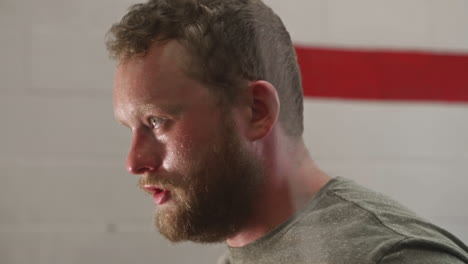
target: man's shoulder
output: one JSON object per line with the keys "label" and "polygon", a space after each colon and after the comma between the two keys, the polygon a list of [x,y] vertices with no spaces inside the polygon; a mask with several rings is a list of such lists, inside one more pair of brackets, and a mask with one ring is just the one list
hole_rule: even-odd
{"label": "man's shoulder", "polygon": [[[306,225],[313,229],[318,226],[325,227],[332,225],[336,228],[343,229],[365,228],[372,227],[373,231],[393,234],[399,236],[405,236],[406,226],[408,221],[427,222],[398,202],[385,195],[369,189],[357,184],[353,181],[340,177],[331,180],[313,199],[308,208],[305,208],[305,213],[300,225]],[[405,227],[400,232],[398,232],[401,227]]]}
{"label": "man's shoulder", "polygon": [[[309,212],[311,216],[317,213],[320,215],[323,213],[330,216],[334,216],[334,220],[341,224],[340,226],[345,229],[367,230],[369,235],[376,234],[381,235],[385,233],[400,239],[416,238],[432,240],[440,240],[445,243],[452,243],[455,237],[442,228],[421,217],[395,200],[385,195],[369,189],[357,184],[353,181],[342,178],[337,178],[334,184],[328,187],[325,193],[315,208]],[[350,223],[345,226],[345,222]]]}
{"label": "man's shoulder", "polygon": [[[436,252],[440,259],[440,263],[448,263],[441,260],[453,258],[460,259],[468,262],[468,250],[464,244],[451,234],[439,227],[428,222],[389,197],[361,186],[349,180],[342,178],[334,178],[318,192],[314,198],[299,212],[295,216],[266,236],[255,242],[244,249],[234,250],[235,256],[240,252],[244,260],[248,259],[247,263],[325,263],[329,264],[338,263],[400,263],[399,259],[410,259],[421,255],[426,251]],[[229,254],[223,258],[224,262],[217,262],[221,264],[237,263],[232,261],[233,255]],[[434,254],[431,259],[436,259]],[[416,251],[407,251],[411,249]]]}
{"label": "man's shoulder", "polygon": [[312,202],[312,206],[308,209],[298,223],[289,230],[290,234],[285,235],[286,239],[295,238],[308,242],[304,244],[320,249],[320,251],[311,250],[312,255],[321,255],[325,259],[333,259],[337,254],[343,259],[349,259],[349,263],[358,263],[350,260],[365,261],[361,263],[377,263],[386,255],[398,249],[403,249],[407,247],[426,248],[431,247],[435,250],[466,257],[468,250],[465,245],[450,233],[439,227],[430,223],[396,201],[384,195],[359,185],[350,180],[342,178],[335,178],[328,184],[323,189]]}

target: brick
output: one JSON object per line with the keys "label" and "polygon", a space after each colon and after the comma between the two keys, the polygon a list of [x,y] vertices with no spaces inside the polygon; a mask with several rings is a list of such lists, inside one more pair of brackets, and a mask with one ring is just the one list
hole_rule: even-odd
{"label": "brick", "polygon": [[29,62],[28,51],[30,41],[29,32],[29,20],[27,14],[27,10],[23,9],[22,3],[18,3],[7,1],[0,3],[0,30],[1,34],[0,41],[0,59],[2,62],[0,65],[0,78],[1,82],[0,91],[1,94],[10,93],[18,94],[23,92],[30,85],[29,80],[29,75],[28,66]]}
{"label": "brick", "polygon": [[324,0],[299,0],[292,3],[292,2],[277,0],[269,0],[264,2],[271,7],[280,17],[288,30],[293,40],[297,44],[320,44],[324,42],[324,31],[325,27],[324,22],[326,14],[324,10],[325,5]]}
{"label": "brick", "polygon": [[450,0],[444,1],[430,0],[429,3],[431,19],[430,24],[434,48],[446,50],[450,50],[468,52],[468,2],[463,0]]}
{"label": "brick", "polygon": [[[1,208],[4,213],[0,218],[0,230],[24,230],[46,232],[74,231],[95,232],[103,232],[115,225],[115,230],[144,230],[152,225],[152,217],[155,207],[151,199],[136,187],[138,177],[127,175],[119,161],[94,159],[90,158],[81,160],[76,157],[61,157],[47,159],[31,160],[25,159],[0,163],[4,173],[1,177],[3,183],[0,187],[0,191],[2,199]],[[120,229],[119,223],[123,223]]]}
{"label": "brick", "polygon": [[147,233],[125,233],[109,234],[105,233],[89,234],[84,233],[71,235],[63,234],[59,236],[55,236],[55,240],[49,251],[56,255],[56,263],[106,263],[125,264],[134,262],[136,260],[141,260],[145,262],[170,263],[214,263],[224,249],[219,246],[195,246],[192,244],[182,244],[172,245],[157,234],[152,231]]}
{"label": "brick", "polygon": [[32,27],[31,46],[31,74],[32,88],[36,93],[47,92],[47,91],[62,94],[70,93],[105,97],[111,94],[114,70],[114,64],[108,57],[104,43],[104,31],[102,30],[79,26],[72,26],[64,24],[46,25],[37,24]]}
{"label": "brick", "polygon": [[428,27],[427,0],[406,1],[402,0],[388,1],[363,0],[351,1],[331,0],[326,2],[328,3],[328,11],[327,30],[330,44],[337,45],[347,45],[363,47],[403,47],[407,48],[412,47],[424,47],[428,41]]}
{"label": "brick", "polygon": [[148,262],[167,263],[214,263],[226,248],[222,246],[183,244],[171,245],[157,234],[152,232],[144,233],[122,233],[112,234],[108,233],[68,232],[60,232],[58,233],[1,233],[0,240],[0,260],[7,264],[25,264],[29,263],[46,264],[56,264],[103,263],[126,264],[140,260]]}
{"label": "brick", "polygon": [[468,159],[468,135],[468,124],[466,120],[468,109],[463,105],[410,103],[387,102],[313,100],[308,99],[305,103],[305,138],[313,154],[323,157],[356,158],[395,158],[406,159],[415,157],[437,159]]}
{"label": "brick", "polygon": [[45,256],[44,247],[44,243],[45,241],[41,235],[36,233],[22,233],[4,232],[0,232],[0,262],[7,264],[26,264],[30,263],[41,264],[52,264],[55,262],[47,262],[48,258]]}
{"label": "brick", "polygon": [[114,121],[112,107],[111,96],[104,99],[98,98],[75,96],[66,97],[52,93],[46,96],[1,96],[0,101],[0,118],[5,121],[2,125],[2,135],[0,142],[3,153],[11,155],[22,154],[32,154],[43,155],[52,154],[117,155],[124,159],[130,140],[131,135],[128,130],[119,125]]}

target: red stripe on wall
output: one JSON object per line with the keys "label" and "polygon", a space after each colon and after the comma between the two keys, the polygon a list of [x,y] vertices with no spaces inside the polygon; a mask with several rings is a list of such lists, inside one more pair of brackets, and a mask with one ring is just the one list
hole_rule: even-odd
{"label": "red stripe on wall", "polygon": [[357,51],[314,48],[295,46],[302,74],[305,96],[354,99],[409,100],[460,102],[468,102],[468,55],[447,55],[416,52],[370,51]]}

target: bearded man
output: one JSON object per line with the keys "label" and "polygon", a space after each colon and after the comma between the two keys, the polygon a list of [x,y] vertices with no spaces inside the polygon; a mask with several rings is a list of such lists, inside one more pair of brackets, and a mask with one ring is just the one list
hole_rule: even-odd
{"label": "bearded man", "polygon": [[116,119],[132,130],[133,137],[126,165],[129,172],[140,176],[140,187],[152,195],[158,208],[155,223],[160,232],[171,241],[226,242],[230,248],[218,263],[468,263],[467,247],[452,235],[420,218],[394,201],[343,178],[331,178],[314,164],[303,142],[303,110],[301,78],[294,49],[289,35],[279,17],[260,0],[151,0],[147,3],[134,5],[119,23],[114,24],[108,34],[107,48],[118,61],[114,91],[114,107]]}

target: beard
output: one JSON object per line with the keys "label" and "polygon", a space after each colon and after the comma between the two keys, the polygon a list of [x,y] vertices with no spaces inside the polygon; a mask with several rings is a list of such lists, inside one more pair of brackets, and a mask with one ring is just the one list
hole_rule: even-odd
{"label": "beard", "polygon": [[161,234],[171,241],[176,242],[189,240],[189,241],[206,243],[219,242],[225,240],[243,228],[251,215],[254,202],[264,178],[264,170],[258,157],[244,148],[230,119],[224,118],[218,140],[201,153],[192,151],[184,160],[181,172],[173,174],[168,177],[153,176],[149,175],[140,179],[140,188],[146,184],[153,184],[170,191],[171,200],[156,211],[155,224]]}

